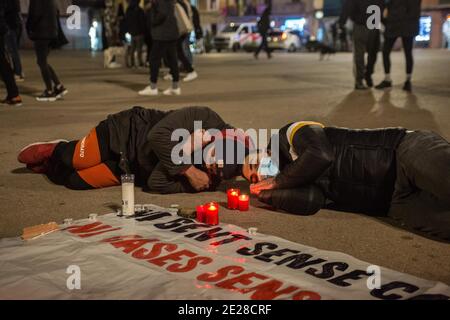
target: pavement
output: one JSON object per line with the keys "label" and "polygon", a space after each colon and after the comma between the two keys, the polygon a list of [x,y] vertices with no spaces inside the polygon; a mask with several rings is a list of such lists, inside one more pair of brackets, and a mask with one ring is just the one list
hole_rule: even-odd
{"label": "pavement", "polygon": [[[102,69],[102,56],[83,52],[60,51],[51,53],[50,61],[70,92],[63,101],[52,103],[38,103],[32,96],[42,91],[43,87],[32,51],[24,51],[24,67],[26,82],[19,84],[24,100],[23,107],[0,107],[0,237],[19,236],[23,227],[51,221],[62,222],[64,218],[86,218],[90,213],[107,214],[121,203],[121,187],[89,191],[72,191],[52,184],[44,176],[30,173],[16,161],[17,151],[29,143],[60,138],[79,139],[107,115],[137,105],[165,110],[189,105],[206,105],[217,111],[228,122],[239,128],[278,128],[292,120],[315,120],[331,125],[359,128],[402,126],[412,129],[427,129],[435,131],[450,140],[449,70],[450,52],[441,50],[415,50],[414,94],[407,94],[401,90],[404,73],[404,60],[401,52],[393,53],[393,67],[392,74],[395,86],[390,92],[353,92],[351,54],[338,54],[325,61],[320,61],[317,54],[275,54],[274,59],[268,61],[262,55],[257,62],[248,53],[214,53],[195,57],[199,80],[182,85],[183,94],[178,97],[139,97],[136,92],[148,84],[147,70]],[[238,213],[221,208],[221,221],[245,227],[257,227],[259,232],[274,235],[296,242],[326,250],[343,252],[365,261],[424,278],[450,284],[450,246],[397,228],[375,218],[351,213],[322,210],[315,215],[306,217],[274,212],[254,200],[249,213]],[[136,203],[152,203],[163,206],[174,204],[190,206],[213,200],[225,203],[226,195],[222,192],[197,194],[161,195],[149,194],[136,190]],[[376,83],[382,79],[381,60],[374,78]],[[243,181],[229,183],[241,185],[244,190],[248,187]],[[161,80],[159,88],[164,89],[170,84]],[[5,88],[0,87],[1,95]]]}

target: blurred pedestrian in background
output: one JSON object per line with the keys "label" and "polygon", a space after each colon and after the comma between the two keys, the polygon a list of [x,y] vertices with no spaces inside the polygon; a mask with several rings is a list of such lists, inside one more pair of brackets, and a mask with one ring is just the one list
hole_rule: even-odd
{"label": "blurred pedestrian in background", "polygon": [[145,42],[147,50],[146,59],[146,64],[149,68],[150,64],[150,59],[152,47],[152,42],[153,42],[151,34],[152,24],[152,1],[150,0],[145,0],[144,10],[145,16],[146,29],[145,30]]}
{"label": "blurred pedestrian in background", "polygon": [[339,35],[340,45],[340,51],[347,52],[349,51],[349,47],[347,37],[347,29],[345,25],[340,25],[340,27],[338,31]]}
{"label": "blurred pedestrian in background", "polygon": [[21,59],[19,51],[19,45],[23,27],[23,23],[21,14],[20,1],[18,0],[5,0],[11,7],[11,11],[8,15],[8,31],[5,37],[6,47],[8,53],[10,57],[13,67],[16,82],[24,82],[24,75],[22,70],[22,66]]}
{"label": "blurred pedestrian in background", "polygon": [[197,47],[201,48],[201,52],[205,51],[204,50],[203,39],[203,30],[201,25],[200,16],[198,9],[193,5],[191,5],[192,14],[192,18],[194,29],[196,44]]}
{"label": "blurred pedestrian in background", "polygon": [[[146,23],[144,10],[139,6],[139,0],[128,0],[129,5],[126,11],[124,20],[125,32],[131,35],[131,44],[128,53],[129,57],[129,61],[128,66],[136,68],[144,66],[142,55],[143,53],[144,39],[146,31]],[[138,60],[136,64],[136,55]]]}
{"label": "blurred pedestrian in background", "polygon": [[[177,52],[178,58],[182,65],[183,71],[187,73],[186,77],[182,81],[187,82],[197,79],[198,75],[194,68],[192,64],[193,59],[192,54],[190,50],[190,36],[191,30],[187,30],[187,32],[181,35],[177,42]],[[188,18],[191,22],[192,29],[193,29],[193,13],[190,2],[187,0],[176,0],[181,5],[185,12]]]}
{"label": "blurred pedestrian in background", "polygon": [[258,59],[259,54],[261,50],[265,50],[269,59],[272,57],[271,52],[268,46],[267,36],[270,29],[270,24],[271,4],[269,4],[264,11],[260,18],[257,25],[258,27],[258,31],[261,37],[261,43],[254,54],[255,59]]}
{"label": "blurred pedestrian in background", "polygon": [[47,101],[52,102],[63,97],[68,91],[61,82],[52,67],[48,62],[48,56],[52,47],[58,47],[68,42],[63,35],[59,20],[59,15],[55,0],[30,0],[29,6],[28,17],[26,27],[29,37],[34,43],[35,51],[38,65],[46,88],[42,94],[36,98],[39,101]]}
{"label": "blurred pedestrian in background", "polygon": [[177,53],[177,41],[179,38],[179,33],[177,24],[177,20],[175,16],[175,0],[152,0],[151,34],[153,41],[150,62],[150,85],[139,92],[139,95],[150,96],[154,96],[158,95],[157,82],[162,58],[166,57],[171,74],[173,78],[171,87],[164,91],[164,95],[181,95],[181,90],[179,87],[179,73]]}
{"label": "blurred pedestrian in background", "polygon": [[383,59],[385,75],[385,79],[380,84],[375,87],[378,89],[392,88],[392,80],[390,74],[391,65],[390,54],[398,37],[401,37],[406,63],[406,79],[403,88],[406,91],[412,91],[412,86],[411,82],[414,63],[413,58],[413,48],[415,36],[419,34],[421,9],[421,0],[390,0],[387,4],[387,15],[385,19],[385,26],[383,52]]}
{"label": "blurred pedestrian in background", "polygon": [[[353,22],[353,60],[354,64],[353,68],[355,79],[355,90],[363,90],[373,86],[372,76],[380,45],[380,34],[379,29],[369,29],[367,25],[370,15],[368,12],[368,7],[375,5],[379,7],[382,13],[384,5],[384,0],[346,0],[339,21],[341,28],[345,28],[345,25],[349,17]],[[366,51],[368,53],[367,64],[365,60]],[[367,88],[363,82],[364,78],[366,80]]]}
{"label": "blurred pedestrian in background", "polygon": [[9,19],[13,14],[14,10],[11,5],[11,1],[7,0],[1,0],[0,3],[0,73],[6,87],[7,95],[5,99],[1,100],[1,104],[4,104],[16,106],[20,106],[22,102],[14,77],[14,74],[12,69],[6,58],[5,45],[5,36],[8,32],[8,28],[11,27]]}
{"label": "blurred pedestrian in background", "polygon": [[123,47],[119,37],[118,9],[114,0],[105,0],[105,8],[103,13],[104,39],[104,67],[113,69],[121,67],[121,64],[117,62],[117,58],[121,53],[123,56]]}

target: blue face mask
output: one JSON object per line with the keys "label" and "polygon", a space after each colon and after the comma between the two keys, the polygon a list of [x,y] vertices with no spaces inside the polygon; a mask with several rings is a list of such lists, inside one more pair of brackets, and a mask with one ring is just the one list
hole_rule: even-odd
{"label": "blue face mask", "polygon": [[274,177],[278,175],[280,171],[277,165],[272,159],[270,156],[265,156],[260,159],[260,164],[258,170],[258,175],[259,175],[261,179],[266,179],[272,177]]}

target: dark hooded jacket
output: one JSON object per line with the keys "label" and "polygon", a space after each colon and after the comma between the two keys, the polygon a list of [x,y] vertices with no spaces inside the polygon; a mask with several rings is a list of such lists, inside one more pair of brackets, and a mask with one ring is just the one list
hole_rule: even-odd
{"label": "dark hooded jacket", "polygon": [[57,39],[59,30],[58,27],[58,12],[55,0],[30,0],[28,16],[26,27],[29,38],[34,41],[37,40],[52,40]]}
{"label": "dark hooded jacket", "polygon": [[421,0],[390,0],[387,5],[388,14],[385,20],[385,30],[384,37],[415,37],[419,32],[419,24],[421,13]]}
{"label": "dark hooded jacket", "polygon": [[152,26],[151,31],[152,39],[159,41],[176,41],[179,37],[179,33],[176,19],[174,9],[175,11],[175,0],[153,0],[153,6],[151,11],[152,15],[151,20]]}
{"label": "dark hooded jacket", "polygon": [[270,20],[271,8],[269,5],[264,11],[260,18],[260,19],[258,22],[258,32],[261,34],[267,34],[270,28]]}
{"label": "dark hooded jacket", "polygon": [[[345,128],[325,127],[314,125],[307,125],[300,128],[289,141],[287,133],[290,124],[279,131],[279,156],[281,173],[276,177],[277,189],[303,188],[305,194],[304,203],[292,204],[301,209],[294,213],[300,213],[304,207],[308,214],[315,213],[327,203],[334,209],[378,214],[387,212],[389,208],[396,178],[396,149],[406,133],[406,129],[398,128],[355,130]],[[270,192],[262,192],[261,197],[266,199]],[[292,152],[298,153],[298,159],[293,159]]]}
{"label": "dark hooded jacket", "polygon": [[129,5],[125,14],[124,22],[125,24],[125,31],[129,33],[133,36],[145,35],[146,30],[146,22],[144,10],[139,6],[139,0],[132,0]]}
{"label": "dark hooded jacket", "polygon": [[349,17],[355,24],[356,24],[365,26],[371,14],[367,12],[368,7],[374,5],[378,6],[382,15],[384,8],[385,4],[385,0],[346,0],[343,7],[339,20],[340,25],[345,25]]}
{"label": "dark hooded jacket", "polygon": [[105,120],[108,126],[110,139],[110,148],[113,153],[122,157],[120,165],[122,172],[131,172],[135,174],[138,185],[155,192],[166,193],[192,192],[194,191],[182,174],[191,165],[187,164],[176,164],[172,162],[171,155],[173,149],[180,141],[171,141],[173,131],[177,129],[185,129],[190,133],[194,132],[194,121],[202,121],[203,130],[213,129],[223,130],[232,127],[225,123],[217,113],[207,107],[188,107],[171,111],[165,111],[135,107],[119,113],[111,115]]}

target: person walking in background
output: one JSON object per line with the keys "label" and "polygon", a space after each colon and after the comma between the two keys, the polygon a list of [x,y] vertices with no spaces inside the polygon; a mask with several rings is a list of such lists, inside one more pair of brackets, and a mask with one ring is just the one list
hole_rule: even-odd
{"label": "person walking in background", "polygon": [[60,81],[52,67],[48,62],[48,58],[51,45],[56,45],[60,39],[61,33],[59,22],[59,16],[56,4],[54,0],[30,0],[28,20],[26,26],[29,38],[34,42],[35,51],[38,65],[46,87],[43,93],[35,99],[39,101],[48,101],[52,102],[63,97],[68,91]]}
{"label": "person walking in background", "polygon": [[5,37],[6,47],[8,53],[11,59],[13,67],[16,82],[24,82],[24,77],[22,69],[21,56],[20,58],[19,47],[20,39],[22,31],[22,20],[20,4],[20,0],[4,0],[9,4],[11,8],[11,12],[7,15],[8,25],[8,31]]}
{"label": "person walking in background", "polygon": [[[126,11],[125,18],[125,31],[131,35],[131,44],[129,52],[130,59],[129,64],[130,67],[135,67],[135,68],[144,66],[142,57],[143,51],[144,39],[146,31],[146,27],[145,14],[143,9],[139,5],[139,0],[129,0],[129,5]],[[138,59],[138,63],[136,64],[135,58],[136,54]]]}
{"label": "person walking in background", "polygon": [[411,81],[414,63],[412,50],[413,52],[414,39],[417,34],[419,34],[419,29],[421,10],[421,0],[390,0],[387,5],[387,16],[385,20],[385,26],[383,52],[383,59],[385,75],[385,79],[380,84],[375,87],[378,89],[392,88],[392,80],[390,74],[391,64],[390,55],[397,38],[401,36],[406,63],[406,79],[403,88],[406,91],[412,91],[412,86]]}
{"label": "person walking in background", "polygon": [[5,36],[8,31],[9,24],[7,18],[14,12],[10,6],[10,2],[2,0],[0,3],[0,73],[6,87],[7,95],[5,99],[1,100],[1,104],[5,104],[9,105],[18,106],[22,105],[22,100],[19,93],[14,77],[13,71],[10,65],[7,60],[6,56],[5,47]]}
{"label": "person walking in background", "polygon": [[[182,64],[183,69],[187,74],[183,81],[186,82],[192,81],[198,78],[198,74],[193,67],[192,62],[192,55],[190,51],[190,31],[188,33],[181,35],[177,42],[177,50],[178,58]],[[190,2],[187,0],[177,0],[180,5],[182,6],[188,17],[193,22],[193,14]]]}
{"label": "person walking in background", "polygon": [[339,32],[340,47],[340,51],[344,52],[348,52],[349,48],[348,42],[347,39],[347,29],[345,25],[340,25]]}
{"label": "person walking in background", "polygon": [[192,20],[194,28],[195,37],[196,39],[197,47],[204,48],[203,39],[203,30],[201,25],[200,16],[198,9],[193,5],[191,3],[192,16]]}
{"label": "person walking in background", "polygon": [[255,59],[258,59],[259,54],[261,50],[265,50],[269,59],[272,57],[271,52],[268,46],[267,37],[268,32],[270,28],[270,24],[271,4],[269,4],[264,11],[258,22],[258,31],[261,37],[261,43],[254,54]]}
{"label": "person walking in background", "polygon": [[[377,5],[383,12],[384,0],[346,0],[339,21],[341,27],[343,29],[349,17],[354,22],[353,31],[353,53],[355,84],[355,90],[363,90],[368,88],[363,83],[364,78],[368,87],[373,87],[373,83],[372,76],[377,58],[378,51],[380,46],[380,34],[378,29],[370,29],[366,26],[370,15],[367,10],[370,6]],[[367,64],[365,61],[365,57],[366,52],[368,53]]]}
{"label": "person walking in background", "polygon": [[145,38],[144,38],[147,50],[146,61],[146,65],[150,67],[150,59],[152,47],[152,42],[153,42],[151,34],[152,24],[152,1],[150,0],[146,0],[145,3],[144,7],[145,21]]}
{"label": "person walking in background", "polygon": [[150,62],[150,85],[139,92],[139,95],[150,96],[154,96],[158,95],[157,82],[162,58],[166,57],[171,74],[173,78],[171,87],[164,91],[164,95],[181,95],[181,90],[179,87],[179,74],[177,52],[177,42],[179,35],[175,13],[175,0],[152,0],[152,17],[151,34],[153,41]]}
{"label": "person walking in background", "polygon": [[119,39],[118,11],[116,5],[115,0],[105,0],[105,8],[103,12],[103,19],[104,45],[104,67],[112,69],[121,67],[121,64],[117,62],[117,55],[122,52],[122,45]]}

